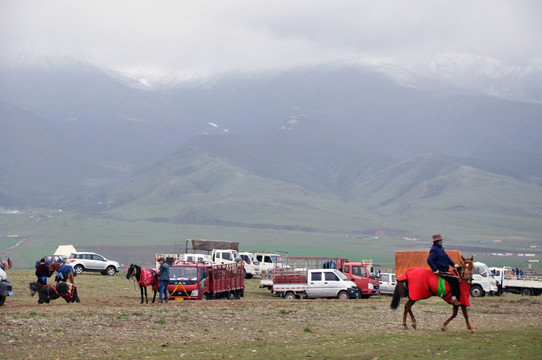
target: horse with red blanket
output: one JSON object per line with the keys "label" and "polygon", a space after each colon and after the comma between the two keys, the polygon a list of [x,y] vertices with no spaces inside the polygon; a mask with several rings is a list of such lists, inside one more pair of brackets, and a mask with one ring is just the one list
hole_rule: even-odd
{"label": "horse with red blanket", "polygon": [[148,303],[147,291],[147,287],[151,285],[154,295],[152,301],[154,304],[159,286],[159,279],[157,275],[159,269],[143,269],[139,266],[135,264],[131,264],[127,271],[126,278],[129,279],[134,276],[140,288],[141,296],[141,304],[144,302],[143,293],[145,296],[146,303]]}
{"label": "horse with red blanket", "polygon": [[[396,309],[400,302],[401,296],[408,296],[409,299],[405,305],[402,324],[404,329],[408,329],[406,322],[408,313],[411,318],[413,328],[416,329],[416,320],[411,309],[416,301],[428,298],[434,296],[438,296],[454,306],[451,317],[446,320],[441,327],[441,331],[445,331],[448,323],[456,317],[460,306],[468,329],[473,333],[475,332],[470,323],[468,317],[467,306],[470,306],[470,284],[472,280],[473,268],[473,257],[466,259],[462,256],[462,262],[458,270],[461,272],[453,274],[449,273],[438,275],[429,269],[419,268],[412,268],[408,270],[402,275],[397,278],[397,284],[392,299],[391,308]],[[461,305],[453,305],[450,288],[448,282],[444,280],[442,276],[454,276],[458,277],[461,294],[459,301]]]}

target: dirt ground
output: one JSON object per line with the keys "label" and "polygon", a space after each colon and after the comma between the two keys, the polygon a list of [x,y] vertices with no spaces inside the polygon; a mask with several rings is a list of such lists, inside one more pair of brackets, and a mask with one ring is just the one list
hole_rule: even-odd
{"label": "dirt ground", "polygon": [[418,321],[418,330],[405,331],[401,329],[402,306],[396,311],[390,309],[391,296],[380,296],[357,300],[287,300],[275,298],[266,290],[258,288],[259,279],[247,280],[245,298],[232,301],[171,301],[166,304],[140,304],[139,290],[121,274],[110,277],[96,274],[85,274],[75,277],[82,303],[68,304],[62,299],[39,305],[37,299],[29,296],[28,283],[34,280],[31,271],[18,270],[7,273],[16,293],[0,309],[0,359],[49,358],[53,359],[98,358],[255,358],[298,357],[334,358],[333,353],[347,359],[350,353],[341,353],[341,349],[351,349],[361,342],[367,342],[368,348],[375,347],[369,358],[393,358],[392,353],[383,352],[404,336],[415,336],[422,347],[425,338],[448,336],[465,339],[477,336],[486,339],[500,336],[496,329],[505,329],[515,332],[527,329],[529,334],[542,335],[542,297],[523,298],[519,295],[507,294],[500,297],[474,298],[468,315],[478,335],[468,333],[461,313],[450,325],[446,333],[441,332],[440,325],[451,313],[452,307],[438,298],[429,299],[418,302],[413,309]]}

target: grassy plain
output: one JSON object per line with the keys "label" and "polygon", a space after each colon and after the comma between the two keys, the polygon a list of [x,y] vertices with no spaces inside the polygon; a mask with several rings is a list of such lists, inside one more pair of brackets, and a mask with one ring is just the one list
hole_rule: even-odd
{"label": "grassy plain", "polygon": [[[0,256],[11,256],[17,269],[31,268],[40,257],[54,252],[59,244],[73,244],[77,250],[96,251],[125,265],[134,262],[144,266],[150,266],[156,253],[183,252],[187,238],[215,239],[239,241],[241,251],[262,250],[272,252],[279,250],[300,256],[326,256],[343,257],[353,260],[369,259],[388,268],[393,267],[395,251],[429,249],[430,235],[414,239],[401,233],[370,234],[362,231],[355,233],[333,232],[319,232],[284,229],[254,228],[227,226],[187,224],[177,224],[144,220],[129,220],[100,215],[85,216],[75,212],[43,209],[26,211],[16,215],[0,215],[0,234],[18,234],[22,239],[0,238]],[[526,269],[529,257],[493,257],[491,253],[536,253],[536,260],[540,257],[539,241],[531,237],[508,234],[496,236],[484,232],[468,231],[459,226],[438,227],[446,239],[445,246],[447,250],[460,249],[467,256],[474,255],[476,260],[484,262],[491,266],[507,265]],[[542,273],[542,263],[531,264],[537,272]]]}
{"label": "grassy plain", "polygon": [[434,298],[418,302],[413,309],[418,320],[418,330],[401,330],[401,310],[389,310],[390,297],[379,296],[361,300],[300,300],[288,301],[274,297],[266,290],[260,289],[258,278],[246,281],[246,297],[236,301],[181,301],[164,304],[139,304],[139,290],[120,273],[112,277],[95,274],[84,274],[76,278],[81,303],[68,304],[62,299],[41,305],[28,295],[28,283],[35,279],[31,270],[10,270],[8,274],[16,292],[0,309],[0,359],[52,358],[73,359],[89,358],[106,359],[184,358],[189,359],[295,359],[304,358],[327,359],[533,359],[538,358],[542,348],[542,306],[540,297],[523,298],[518,295],[506,294],[501,297],[473,298],[469,317],[477,333],[472,335],[467,329],[460,314],[448,327],[447,333],[440,330],[440,324],[451,314],[451,307],[440,299]]}

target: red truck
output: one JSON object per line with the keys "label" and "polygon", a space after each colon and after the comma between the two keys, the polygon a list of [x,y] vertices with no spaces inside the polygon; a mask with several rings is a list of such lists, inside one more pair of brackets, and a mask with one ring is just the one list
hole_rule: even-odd
{"label": "red truck", "polygon": [[362,262],[347,262],[343,264],[341,272],[354,282],[358,287],[361,293],[361,298],[368,298],[373,295],[379,295],[379,281],[373,276],[369,265]]}
{"label": "red truck", "polygon": [[244,282],[245,274],[242,262],[238,263],[224,264],[219,265],[215,264],[211,265],[205,262],[199,262],[179,261],[170,267],[170,281],[168,286],[169,298],[176,300],[197,300],[226,299],[230,300],[239,299],[244,296]]}
{"label": "red truck", "polygon": [[359,289],[362,298],[368,298],[372,295],[379,295],[379,282],[373,275],[369,265],[362,262],[349,262],[346,258],[316,257],[282,256],[277,259],[272,273],[273,285],[278,284],[287,284],[307,282],[306,275],[306,270],[313,269],[336,269],[342,272],[346,277],[354,282]]}

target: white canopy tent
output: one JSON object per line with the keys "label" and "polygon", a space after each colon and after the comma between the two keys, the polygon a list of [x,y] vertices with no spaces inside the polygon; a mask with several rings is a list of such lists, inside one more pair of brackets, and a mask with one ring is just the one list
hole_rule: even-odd
{"label": "white canopy tent", "polygon": [[59,245],[56,250],[54,254],[55,255],[64,255],[68,256],[76,251],[75,247],[72,245]]}

